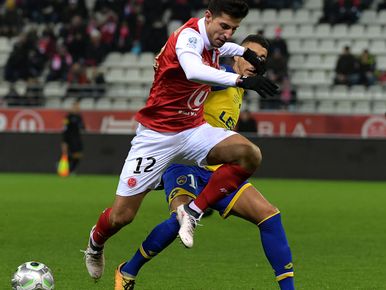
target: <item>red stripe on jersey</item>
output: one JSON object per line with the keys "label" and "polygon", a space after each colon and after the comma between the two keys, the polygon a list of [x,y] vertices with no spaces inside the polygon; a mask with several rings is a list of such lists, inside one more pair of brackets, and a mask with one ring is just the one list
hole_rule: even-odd
{"label": "red stripe on jersey", "polygon": [[[210,90],[210,86],[189,81],[179,63],[175,48],[178,36],[184,28],[191,28],[199,32],[198,23],[199,18],[192,18],[179,29],[172,33],[165,45],[156,59],[155,78],[151,88],[149,97],[144,108],[141,109],[136,115],[136,120],[147,127],[160,132],[177,132],[196,127],[204,123],[203,112],[203,104]],[[204,48],[202,55],[203,63],[212,67],[219,68],[218,60],[219,50],[208,50]],[[212,59],[214,51],[216,54],[216,58]]]}

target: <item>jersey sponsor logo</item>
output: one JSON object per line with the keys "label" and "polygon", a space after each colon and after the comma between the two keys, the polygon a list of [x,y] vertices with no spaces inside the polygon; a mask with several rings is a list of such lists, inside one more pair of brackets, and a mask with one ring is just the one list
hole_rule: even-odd
{"label": "jersey sponsor logo", "polygon": [[128,186],[131,188],[135,187],[137,184],[137,179],[134,177],[130,177],[127,182]]}
{"label": "jersey sponsor logo", "polygon": [[196,89],[191,95],[188,100],[188,108],[194,111],[198,111],[203,104],[207,97],[209,92],[198,89]]}
{"label": "jersey sponsor logo", "polygon": [[176,180],[177,184],[180,185],[184,185],[187,181],[187,176],[183,175],[179,176]]}
{"label": "jersey sponsor logo", "polygon": [[197,37],[190,37],[188,40],[187,47],[191,48],[196,49],[198,40],[197,41]]}

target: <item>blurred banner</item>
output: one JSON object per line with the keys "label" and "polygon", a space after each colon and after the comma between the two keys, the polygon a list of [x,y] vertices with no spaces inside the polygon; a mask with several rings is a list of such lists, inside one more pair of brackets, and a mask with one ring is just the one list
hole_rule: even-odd
{"label": "blurred banner", "polygon": [[[277,112],[267,113],[253,113],[258,125],[258,130],[257,134],[260,136],[283,137],[333,137],[356,138],[386,138],[386,119],[385,115],[342,115],[320,114],[308,114],[284,112]],[[0,132],[60,132],[63,128],[63,119],[67,112],[64,110],[42,109],[30,110],[32,109],[0,109]],[[83,111],[82,115],[85,121],[86,128],[88,132],[105,134],[130,134],[134,133],[137,126],[134,116],[135,112],[113,111]]]}

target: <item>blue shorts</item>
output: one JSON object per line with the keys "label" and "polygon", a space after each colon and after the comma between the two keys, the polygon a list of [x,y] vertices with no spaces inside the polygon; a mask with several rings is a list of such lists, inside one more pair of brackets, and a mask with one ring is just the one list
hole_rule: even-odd
{"label": "blue shorts", "polygon": [[[195,166],[176,164],[170,165],[162,176],[166,197],[168,204],[176,197],[182,195],[187,195],[194,199],[199,195],[208,182],[213,172],[203,168]],[[233,206],[244,190],[251,185],[248,181],[245,181],[239,188],[219,201],[214,205],[210,207],[217,210],[223,218],[227,217]]]}

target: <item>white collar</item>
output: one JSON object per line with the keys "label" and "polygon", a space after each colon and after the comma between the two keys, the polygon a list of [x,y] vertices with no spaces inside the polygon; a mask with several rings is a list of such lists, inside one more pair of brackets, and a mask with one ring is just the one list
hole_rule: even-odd
{"label": "white collar", "polygon": [[208,38],[205,26],[205,17],[204,17],[198,20],[198,22],[199,33],[200,33],[204,41],[204,45],[207,50],[213,49],[213,48],[210,43]]}

